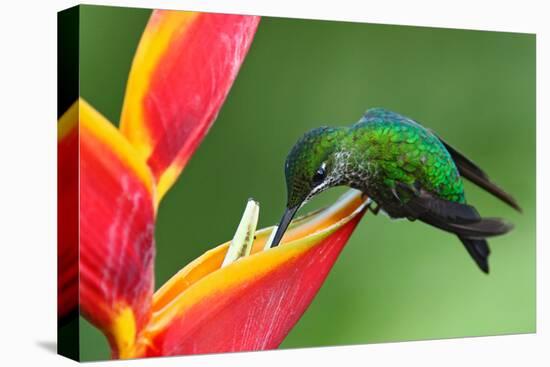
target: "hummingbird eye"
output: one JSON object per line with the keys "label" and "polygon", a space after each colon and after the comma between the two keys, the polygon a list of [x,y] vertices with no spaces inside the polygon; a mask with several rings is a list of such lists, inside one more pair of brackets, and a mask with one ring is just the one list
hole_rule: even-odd
{"label": "hummingbird eye", "polygon": [[314,175],[313,179],[313,183],[315,186],[319,184],[325,179],[326,175],[326,164],[324,161],[322,164],[317,170]]}

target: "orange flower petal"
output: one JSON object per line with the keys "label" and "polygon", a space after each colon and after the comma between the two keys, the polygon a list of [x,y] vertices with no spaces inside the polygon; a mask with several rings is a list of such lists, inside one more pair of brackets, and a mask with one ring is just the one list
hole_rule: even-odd
{"label": "orange flower petal", "polygon": [[272,349],[279,345],[310,304],[364,212],[366,207],[359,194],[350,194],[330,208],[297,221],[284,238],[283,245],[266,251],[261,250],[272,228],[258,232],[252,255],[242,258],[226,267],[220,268],[228,247],[227,243],[211,250],[187,266],[155,293],[153,318],[144,335],[150,340],[147,355],[172,355]]}
{"label": "orange flower petal", "polygon": [[[151,303],[154,286],[153,281],[153,266],[155,251],[153,234],[155,213],[153,179],[147,164],[140,159],[134,148],[114,126],[83,100],[79,100],[60,120],[59,161],[68,162],[73,166],[78,164],[79,182],[74,176],[74,171],[68,171],[71,175],[65,178],[64,171],[68,164],[60,165],[60,225],[60,244],[66,238],[71,241],[71,256],[80,247],[79,267],[80,283],[79,294],[81,313],[105,333],[109,339],[115,356],[122,357],[132,353],[138,333],[148,323],[151,313]],[[62,260],[68,274],[78,274],[75,268],[79,257],[67,256],[68,261]],[[79,209],[74,208],[76,195],[79,200]],[[76,281],[72,276],[71,293]],[[75,304],[68,304],[62,307],[72,308]],[[61,250],[60,259],[65,256]],[[75,149],[79,142],[79,151]],[[65,208],[74,209],[65,212]],[[71,149],[64,149],[70,144]]]}
{"label": "orange flower petal", "polygon": [[136,148],[149,165],[157,182],[159,200],[175,181],[188,160],[200,143],[215,119],[237,74],[251,43],[260,17],[158,10],[153,12],[139,45],[130,73],[121,121],[121,131]]}

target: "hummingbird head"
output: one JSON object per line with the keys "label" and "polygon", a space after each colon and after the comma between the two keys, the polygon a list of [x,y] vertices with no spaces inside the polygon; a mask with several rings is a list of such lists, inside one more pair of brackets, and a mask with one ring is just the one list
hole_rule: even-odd
{"label": "hummingbird head", "polygon": [[340,138],[347,128],[320,127],[309,131],[300,138],[287,156],[285,164],[285,173],[287,189],[287,201],[286,210],[277,229],[272,246],[277,246],[290,222],[299,208],[314,196],[331,187],[338,185],[340,174],[337,162],[337,155],[339,151]]}
{"label": "hummingbird head", "polygon": [[304,204],[312,197],[327,189],[332,185],[336,184],[337,172],[335,172],[335,154],[338,150],[339,142],[338,136],[342,130],[341,128],[320,127],[312,130],[303,135],[293,147],[286,159],[285,166],[285,173],[287,189],[287,208],[299,207]]}

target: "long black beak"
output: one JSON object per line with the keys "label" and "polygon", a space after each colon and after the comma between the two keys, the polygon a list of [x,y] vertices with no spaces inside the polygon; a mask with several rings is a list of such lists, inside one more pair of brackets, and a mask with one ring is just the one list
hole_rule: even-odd
{"label": "long black beak", "polygon": [[286,209],[285,212],[282,217],[276,233],[272,242],[271,247],[275,247],[278,245],[282,238],[287,228],[300,206],[300,205],[294,206],[296,207]]}

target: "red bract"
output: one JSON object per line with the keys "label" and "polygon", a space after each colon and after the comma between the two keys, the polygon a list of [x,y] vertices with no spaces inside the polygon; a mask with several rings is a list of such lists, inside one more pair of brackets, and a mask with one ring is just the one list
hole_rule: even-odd
{"label": "red bract", "polygon": [[128,82],[121,120],[121,131],[136,148],[147,162],[156,180],[159,200],[172,185],[214,121],[225,99],[247,53],[259,21],[259,17],[170,11],[155,11],[150,19],[134,58]]}
{"label": "red bract", "polygon": [[246,55],[259,21],[259,17],[156,10],[151,17],[138,48],[129,77],[120,130],[81,98],[60,118],[58,135],[59,275],[59,313],[61,317],[77,310],[108,337],[114,358],[121,358],[268,349],[276,348],[295,324],[311,302],[365,210],[365,203],[359,194],[350,193],[332,207],[295,221],[283,239],[282,246],[264,251],[264,244],[272,228],[258,231],[250,255],[221,268],[229,243],[216,247],[189,264],[154,293],[155,219],[159,201],[174,182],[215,119]]}
{"label": "red bract", "polygon": [[79,237],[78,228],[79,191],[78,178],[78,148],[79,142],[77,122],[78,118],[78,110],[76,104],[66,112],[59,122],[58,137],[58,219],[58,307],[58,316],[64,316],[77,309],[78,303],[78,241]]}
{"label": "red bract", "polygon": [[[344,197],[334,206],[316,214],[300,219],[298,224],[289,230],[281,246],[266,251],[262,248],[273,227],[258,232],[251,255],[241,259],[227,267],[220,269],[228,244],[223,245],[208,252],[186,267],[155,294],[153,320],[147,334],[155,347],[149,348],[148,355],[169,355],[274,349],[280,344],[310,304],[364,212],[364,203],[359,194],[352,192]],[[198,280],[194,279],[197,273],[201,274]]]}

